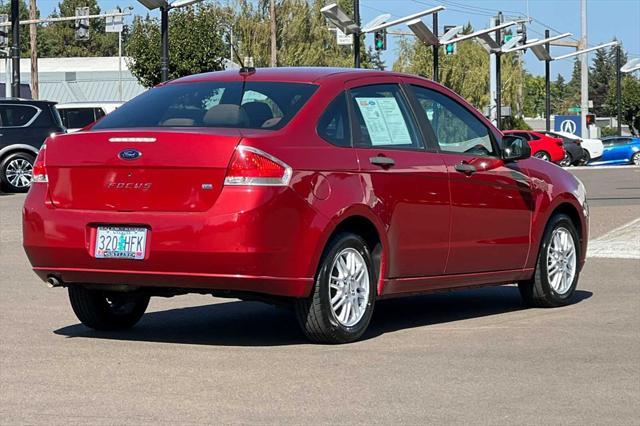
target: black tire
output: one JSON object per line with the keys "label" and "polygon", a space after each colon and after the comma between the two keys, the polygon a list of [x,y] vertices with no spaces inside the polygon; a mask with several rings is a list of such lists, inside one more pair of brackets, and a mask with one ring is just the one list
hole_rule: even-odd
{"label": "black tire", "polygon": [[[563,214],[557,214],[552,217],[546,226],[537,260],[534,276],[531,280],[519,282],[518,287],[525,305],[533,307],[556,307],[570,304],[575,295],[575,292],[579,277],[580,270],[578,263],[580,256],[580,251],[579,238],[575,226],[569,217]],[[555,291],[551,285],[548,278],[547,261],[547,255],[552,236],[555,230],[561,228],[569,231],[574,243],[576,260],[575,274],[571,283],[567,290],[561,294]]]}
{"label": "black tire", "polygon": [[[320,263],[312,293],[308,298],[297,300],[295,306],[297,319],[306,337],[313,342],[335,344],[352,342],[358,340],[366,330],[370,322],[373,313],[376,296],[377,274],[374,270],[370,250],[365,242],[360,236],[349,233],[341,233],[332,238],[326,248]],[[338,319],[331,307],[331,292],[329,283],[334,263],[339,255],[349,248],[356,250],[365,261],[369,284],[369,290],[365,310],[358,322],[350,326],[343,325]]]}
{"label": "black tire", "polygon": [[89,289],[79,286],[70,286],[68,290],[70,302],[74,312],[79,320],[85,325],[96,330],[122,330],[130,328],[139,321],[145,312],[149,302],[149,297],[135,293],[113,292]]}
{"label": "black tire", "polygon": [[579,160],[580,165],[587,165],[591,160],[590,154],[588,150],[584,149],[583,150],[583,156],[580,161]]}
{"label": "black tire", "polygon": [[636,152],[632,157],[631,159],[631,163],[632,165],[636,165],[640,166],[640,152]]}
{"label": "black tire", "polygon": [[[7,192],[18,193],[23,193],[28,191],[31,183],[31,172],[35,159],[34,155],[22,152],[16,152],[18,153],[13,153],[4,158],[0,164],[0,184],[2,185],[2,189]],[[28,178],[29,183],[25,185],[20,185],[20,178],[16,184],[11,182],[12,176],[7,176],[12,172],[8,169],[11,165],[12,169],[17,164],[28,164],[28,173],[24,174]]]}
{"label": "black tire", "polygon": [[565,156],[559,163],[560,166],[563,167],[567,167],[571,166],[573,162],[573,158],[571,154],[568,151],[567,153],[566,151]]}
{"label": "black tire", "polygon": [[542,160],[546,161],[550,161],[550,156],[547,152],[543,151],[539,151],[535,153],[534,156],[535,157]]}

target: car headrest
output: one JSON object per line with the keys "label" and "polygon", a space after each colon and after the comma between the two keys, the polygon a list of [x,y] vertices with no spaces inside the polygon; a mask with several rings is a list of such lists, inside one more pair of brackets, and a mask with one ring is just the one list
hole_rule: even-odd
{"label": "car headrest", "polygon": [[271,108],[267,104],[263,102],[253,101],[242,105],[242,107],[248,115],[250,126],[254,128],[258,128],[262,127],[263,123],[269,119],[273,118],[273,114]]}
{"label": "car headrest", "polygon": [[209,109],[205,114],[202,120],[204,125],[215,127],[232,127],[236,126],[241,127],[246,127],[249,122],[249,119],[244,109],[237,105],[231,104],[219,104]]}

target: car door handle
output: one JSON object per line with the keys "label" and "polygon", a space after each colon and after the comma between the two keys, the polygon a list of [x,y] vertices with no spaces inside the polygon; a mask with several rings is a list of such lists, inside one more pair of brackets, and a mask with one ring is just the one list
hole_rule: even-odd
{"label": "car door handle", "polygon": [[370,157],[369,160],[371,164],[380,166],[385,167],[390,167],[395,165],[395,161],[391,158],[383,156],[377,156],[375,157]]}
{"label": "car door handle", "polygon": [[459,162],[461,163],[457,163],[454,167],[456,171],[470,175],[476,172],[477,170],[475,166],[465,162]]}

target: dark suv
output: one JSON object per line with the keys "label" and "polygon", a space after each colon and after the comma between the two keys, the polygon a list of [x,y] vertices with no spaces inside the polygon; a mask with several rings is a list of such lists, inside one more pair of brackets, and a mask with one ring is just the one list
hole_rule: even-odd
{"label": "dark suv", "polygon": [[0,102],[0,183],[3,191],[12,192],[26,192],[31,185],[33,164],[40,148],[47,137],[52,133],[59,133],[65,130],[55,106],[55,102],[2,98]]}

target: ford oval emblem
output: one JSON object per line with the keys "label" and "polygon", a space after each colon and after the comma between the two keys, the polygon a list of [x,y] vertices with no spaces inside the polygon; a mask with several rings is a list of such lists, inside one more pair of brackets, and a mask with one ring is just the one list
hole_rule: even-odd
{"label": "ford oval emblem", "polygon": [[120,158],[124,160],[134,160],[142,156],[142,154],[140,151],[133,149],[122,150],[118,155],[119,157]]}

